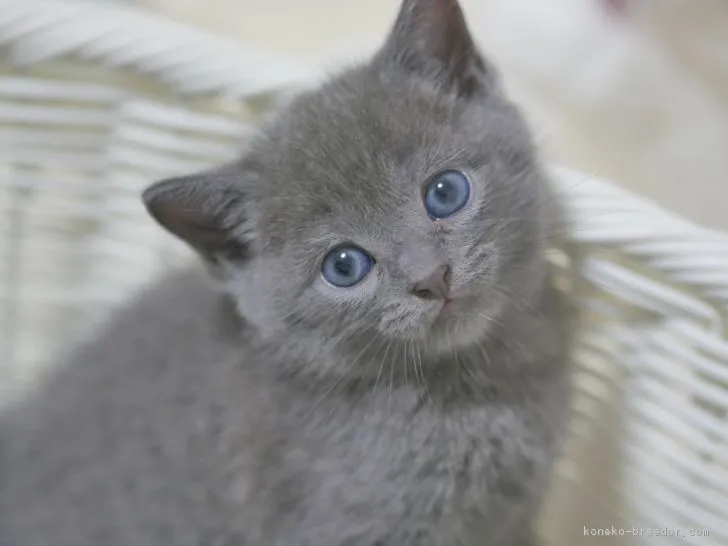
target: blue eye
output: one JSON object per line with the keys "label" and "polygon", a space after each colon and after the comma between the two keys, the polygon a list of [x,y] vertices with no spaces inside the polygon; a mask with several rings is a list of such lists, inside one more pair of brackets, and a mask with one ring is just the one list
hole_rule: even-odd
{"label": "blue eye", "polygon": [[322,274],[325,280],[334,286],[341,288],[354,286],[363,280],[370,271],[373,265],[374,261],[372,257],[364,251],[356,247],[350,246],[342,246],[334,249],[327,254],[322,263]]}
{"label": "blue eye", "polygon": [[426,210],[432,219],[441,219],[451,216],[461,210],[468,202],[470,195],[470,182],[464,174],[458,171],[452,170],[447,170],[436,175],[430,180],[425,189],[424,198]]}

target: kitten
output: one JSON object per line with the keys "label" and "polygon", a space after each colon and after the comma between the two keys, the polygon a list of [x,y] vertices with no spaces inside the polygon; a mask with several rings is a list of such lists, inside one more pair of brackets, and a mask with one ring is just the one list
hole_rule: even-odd
{"label": "kitten", "polygon": [[372,60],[299,97],[256,136],[243,158],[212,172],[158,182],[144,193],[145,204],[160,224],[195,248],[206,266],[177,272],[147,290],[113,319],[98,337],[77,350],[35,395],[6,414],[2,425],[2,483],[0,491],[0,542],[12,546],[248,546],[408,545],[523,546],[534,544],[532,527],[565,426],[569,403],[569,343],[572,325],[564,296],[555,289],[545,253],[557,209],[520,114],[500,92],[493,69],[477,54],[456,0],[405,0],[390,36]]}

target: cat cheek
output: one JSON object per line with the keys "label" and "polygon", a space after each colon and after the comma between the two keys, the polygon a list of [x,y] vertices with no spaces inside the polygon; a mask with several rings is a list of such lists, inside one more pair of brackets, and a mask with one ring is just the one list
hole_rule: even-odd
{"label": "cat cheek", "polygon": [[266,296],[253,289],[243,289],[236,292],[235,297],[235,301],[239,314],[244,317],[246,321],[255,327],[263,339],[274,339],[286,333],[287,328],[286,324],[268,303]]}
{"label": "cat cheek", "polygon": [[257,328],[263,337],[270,338],[280,335],[286,331],[286,324],[273,304],[273,287],[269,285],[275,282],[258,269],[268,269],[255,267],[251,263],[251,267],[240,269],[229,267],[225,269],[225,290],[233,299],[239,314],[248,322]]}
{"label": "cat cheek", "polygon": [[453,290],[467,293],[479,291],[486,287],[491,286],[498,283],[498,267],[499,261],[497,253],[494,249],[481,247],[475,251],[470,253],[453,272]]}
{"label": "cat cheek", "polygon": [[438,312],[433,312],[435,307],[424,304],[413,304],[408,301],[401,300],[390,303],[385,307],[375,311],[378,321],[377,329],[386,337],[404,339],[419,339],[426,335],[431,324]]}
{"label": "cat cheek", "polygon": [[386,318],[382,317],[377,328],[380,333],[385,337],[399,339],[414,339],[422,337],[426,331],[422,321],[415,318],[409,314],[401,314],[392,316]]}

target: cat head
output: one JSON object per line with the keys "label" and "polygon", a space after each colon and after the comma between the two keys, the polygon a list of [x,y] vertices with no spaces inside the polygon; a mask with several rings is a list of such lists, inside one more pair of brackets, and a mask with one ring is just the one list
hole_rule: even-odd
{"label": "cat head", "polygon": [[526,304],[542,283],[545,185],[522,117],[501,92],[492,69],[478,53],[456,0],[405,0],[388,40],[368,64],[350,69],[314,91],[300,95],[254,138],[243,158],[212,172],[168,180],[152,186],[143,196],[149,211],[168,230],[187,241],[218,270],[244,318],[266,336],[305,354],[329,355],[321,364],[334,368],[368,351],[367,363],[408,346],[436,354],[476,342],[496,325],[509,308]]}

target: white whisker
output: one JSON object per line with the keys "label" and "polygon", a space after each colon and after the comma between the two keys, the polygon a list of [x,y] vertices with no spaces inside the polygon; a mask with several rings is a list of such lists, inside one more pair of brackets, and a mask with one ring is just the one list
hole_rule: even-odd
{"label": "white whisker", "polygon": [[307,417],[316,409],[337,386],[345,379],[346,379],[349,373],[356,365],[361,357],[376,338],[372,337],[353,361],[333,384],[323,394],[314,404],[306,414]]}
{"label": "white whisker", "polygon": [[388,355],[392,344],[392,340],[387,341],[387,345],[384,356],[381,363],[375,382],[372,393],[373,394],[375,393]]}

